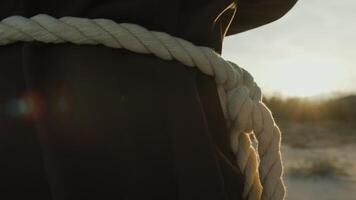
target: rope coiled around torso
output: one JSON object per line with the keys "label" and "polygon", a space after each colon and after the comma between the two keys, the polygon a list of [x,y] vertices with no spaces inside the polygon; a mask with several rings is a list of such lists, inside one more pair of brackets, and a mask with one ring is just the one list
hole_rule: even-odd
{"label": "rope coiled around torso", "polygon": [[[243,197],[250,200],[280,200],[285,198],[285,189],[282,177],[283,172],[280,153],[281,133],[274,121],[271,113],[263,103],[261,91],[254,81],[253,77],[246,71],[233,63],[226,61],[212,49],[207,47],[196,46],[190,42],[162,32],[150,31],[138,25],[125,23],[119,24],[107,19],[92,19],[69,17],[64,17],[57,19],[45,14],[40,14],[29,18],[18,16],[13,16],[3,19],[0,23],[0,45],[5,45],[20,41],[28,42],[35,41],[47,43],[59,43],[70,42],[76,44],[89,44],[93,45],[100,44],[113,48],[123,48],[137,53],[152,54],[163,60],[176,60],[187,66],[196,67],[204,73],[215,77],[221,103],[230,133],[231,139],[231,147],[237,159],[237,164],[245,178]],[[250,134],[254,134],[258,142],[258,149],[251,146]]]}

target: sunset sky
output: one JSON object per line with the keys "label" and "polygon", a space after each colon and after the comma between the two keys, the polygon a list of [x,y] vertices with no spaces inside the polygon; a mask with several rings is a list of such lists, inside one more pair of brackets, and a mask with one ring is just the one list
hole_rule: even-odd
{"label": "sunset sky", "polygon": [[352,0],[324,1],[326,0],[300,0],[297,4],[289,13],[279,20],[275,22],[256,29],[232,36],[226,38],[224,42],[223,57],[236,63],[253,74],[257,82],[261,87],[265,94],[270,95],[294,96],[305,97],[320,95],[351,93],[356,93],[356,1]]}

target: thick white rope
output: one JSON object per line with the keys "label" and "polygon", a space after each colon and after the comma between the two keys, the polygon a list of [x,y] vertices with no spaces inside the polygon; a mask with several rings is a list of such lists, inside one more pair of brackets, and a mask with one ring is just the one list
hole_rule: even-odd
{"label": "thick white rope", "polygon": [[[107,19],[92,19],[69,17],[64,17],[57,19],[45,14],[41,14],[28,18],[13,16],[3,19],[0,23],[0,46],[20,41],[28,42],[35,41],[47,43],[60,43],[69,42],[77,44],[100,44],[114,48],[123,48],[137,53],[152,54],[164,60],[176,60],[187,66],[196,66],[204,73],[215,77],[223,111],[231,134],[231,147],[237,159],[237,163],[245,178],[243,197],[250,200],[280,200],[285,198],[285,190],[282,178],[282,167],[280,150],[281,134],[273,119],[272,114],[262,102],[262,96],[260,88],[256,84],[252,76],[246,71],[233,63],[226,61],[210,48],[198,46],[180,38],[174,37],[162,32],[150,31],[138,25],[125,23],[119,24]],[[258,151],[251,145],[250,134],[255,134],[258,141]]]}

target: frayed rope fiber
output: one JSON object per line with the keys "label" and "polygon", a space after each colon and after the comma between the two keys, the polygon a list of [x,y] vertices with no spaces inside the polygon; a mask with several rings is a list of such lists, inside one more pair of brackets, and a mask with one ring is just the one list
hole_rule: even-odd
{"label": "frayed rope fiber", "polygon": [[[245,178],[243,197],[250,200],[280,200],[285,198],[285,189],[282,177],[283,173],[280,150],[281,132],[275,123],[271,113],[262,102],[262,96],[260,88],[255,83],[253,78],[249,73],[232,62],[226,61],[212,49],[207,47],[196,46],[190,42],[162,32],[150,31],[136,24],[121,23],[119,24],[107,19],[91,19],[71,17],[64,17],[57,19],[45,14],[41,14],[28,18],[17,16],[11,16],[2,20],[0,24],[0,45],[5,45],[20,41],[25,42],[35,41],[54,44],[68,42],[76,44],[89,44],[94,45],[99,44],[113,48],[121,48],[138,53],[147,54],[153,54],[162,60],[176,60],[190,67],[196,67],[205,74],[214,76],[219,94],[221,104],[230,134],[231,147],[236,157],[237,164]],[[253,133],[257,139],[259,147],[253,147],[250,138]]]}

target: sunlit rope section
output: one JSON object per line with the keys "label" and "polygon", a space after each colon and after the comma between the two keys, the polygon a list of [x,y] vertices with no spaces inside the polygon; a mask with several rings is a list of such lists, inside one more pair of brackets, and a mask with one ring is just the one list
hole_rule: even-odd
{"label": "sunlit rope section", "polygon": [[[273,119],[272,114],[262,102],[262,96],[260,88],[256,84],[252,76],[245,70],[230,62],[226,61],[210,48],[197,46],[188,41],[170,35],[162,32],[150,31],[138,25],[125,23],[119,24],[107,19],[92,19],[69,17],[64,17],[57,19],[45,14],[41,14],[28,18],[17,16],[11,16],[2,20],[0,24],[0,45],[5,45],[20,41],[26,42],[37,41],[47,43],[61,43],[68,42],[76,44],[89,44],[94,45],[99,44],[114,48],[123,48],[137,53],[152,54],[163,60],[176,60],[187,66],[196,67],[205,74],[213,76],[216,81],[221,102],[231,137],[231,147],[237,159],[237,164],[245,178],[243,197],[250,200],[280,200],[285,198],[285,190],[282,178],[282,167],[280,150],[281,134]],[[251,146],[250,134],[254,134],[258,142],[258,149]]]}

